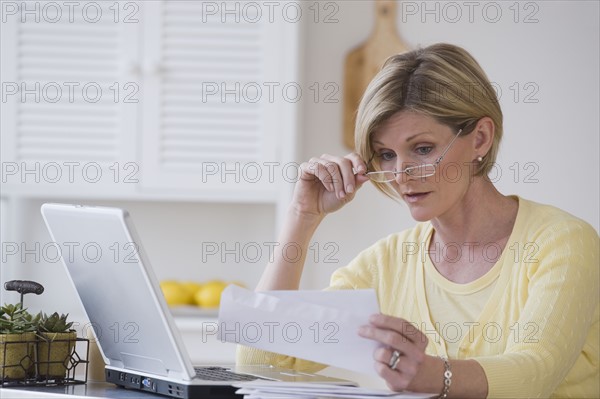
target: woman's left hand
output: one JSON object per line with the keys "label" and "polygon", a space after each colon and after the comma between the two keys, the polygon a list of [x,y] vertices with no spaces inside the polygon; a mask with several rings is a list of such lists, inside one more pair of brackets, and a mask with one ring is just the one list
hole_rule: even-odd
{"label": "woman's left hand", "polygon": [[378,373],[386,382],[389,388],[394,391],[407,390],[415,390],[415,378],[419,372],[426,357],[425,352],[428,341],[427,337],[413,324],[403,319],[381,314],[376,314],[370,317],[370,324],[360,328],[359,332],[360,336],[380,342],[383,346],[375,350],[373,356],[375,360],[375,368]]}

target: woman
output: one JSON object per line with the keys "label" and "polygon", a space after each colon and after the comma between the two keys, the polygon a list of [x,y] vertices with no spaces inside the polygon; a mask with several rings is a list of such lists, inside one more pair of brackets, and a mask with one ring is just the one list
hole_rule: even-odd
{"label": "woman", "polygon": [[[502,132],[502,115],[496,94],[478,63],[464,49],[444,43],[391,57],[366,90],[358,111],[355,135],[357,152],[341,157],[326,154],[302,164],[280,243],[296,242],[307,252],[311,237],[324,217],[351,201],[362,185],[370,179],[385,194],[404,201],[418,224],[412,229],[384,238],[358,255],[349,265],[334,272],[329,289],[375,288],[382,309],[358,334],[383,344],[373,355],[375,368],[391,389],[441,393],[439,397],[598,397],[599,269],[598,235],[590,225],[556,208],[500,193],[486,176],[495,163]],[[304,259],[292,263],[281,255],[268,265],[256,290],[298,290]],[[302,360],[244,348],[238,352],[238,363],[272,363],[279,366],[315,370],[322,366]]]}

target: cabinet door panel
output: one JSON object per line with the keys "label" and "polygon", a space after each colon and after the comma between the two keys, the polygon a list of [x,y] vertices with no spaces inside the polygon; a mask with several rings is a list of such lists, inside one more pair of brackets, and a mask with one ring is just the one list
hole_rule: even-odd
{"label": "cabinet door panel", "polygon": [[123,21],[126,4],[136,5],[132,2],[43,2],[12,2],[13,11],[4,16],[2,40],[2,79],[3,85],[2,140],[3,182],[9,192],[36,194],[116,194],[125,190],[134,191],[137,165],[134,151],[139,95],[139,84],[130,66],[139,59],[135,50],[139,24],[130,19],[128,24]]}
{"label": "cabinet door panel", "polygon": [[[285,75],[277,64],[297,48],[281,41],[281,32],[298,28],[270,22],[266,16],[258,19],[239,8],[244,2],[221,3],[211,2],[165,1],[145,3],[144,10],[147,31],[144,52],[144,69],[149,72],[145,80],[142,164],[142,187],[148,192],[166,188],[206,198],[244,200],[276,200],[279,187],[275,175],[281,172],[281,155],[277,150],[283,142],[282,136],[293,134],[295,120],[285,119],[281,106],[297,106],[291,102],[283,104],[282,93]],[[219,7],[230,7],[229,14]]]}

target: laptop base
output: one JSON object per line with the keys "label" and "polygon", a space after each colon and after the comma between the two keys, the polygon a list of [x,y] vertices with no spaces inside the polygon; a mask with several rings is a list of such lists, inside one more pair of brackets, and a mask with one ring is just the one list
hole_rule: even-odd
{"label": "laptop base", "polygon": [[235,392],[238,389],[230,385],[186,385],[170,381],[166,381],[146,376],[129,371],[125,372],[106,369],[105,374],[106,381],[121,387],[177,398],[187,399],[192,398],[239,399],[244,395],[236,395]]}

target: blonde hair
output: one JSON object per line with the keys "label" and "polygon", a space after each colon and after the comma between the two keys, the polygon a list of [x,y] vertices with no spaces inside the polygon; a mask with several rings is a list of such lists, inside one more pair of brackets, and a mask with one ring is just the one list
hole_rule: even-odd
{"label": "blonde hair", "polygon": [[[369,84],[358,107],[355,130],[355,148],[364,160],[370,160],[373,154],[371,139],[374,132],[393,115],[400,111],[410,111],[434,118],[438,122],[448,126],[455,130],[455,135],[461,127],[464,135],[471,133],[479,119],[486,116],[492,119],[495,126],[495,132],[491,148],[475,170],[475,176],[487,176],[493,166],[496,159],[503,130],[503,117],[496,93],[484,71],[474,58],[463,48],[450,44],[441,43],[393,56],[386,61],[381,70]],[[375,183],[376,187],[390,197],[397,198],[397,194],[387,183]]]}

